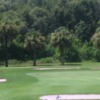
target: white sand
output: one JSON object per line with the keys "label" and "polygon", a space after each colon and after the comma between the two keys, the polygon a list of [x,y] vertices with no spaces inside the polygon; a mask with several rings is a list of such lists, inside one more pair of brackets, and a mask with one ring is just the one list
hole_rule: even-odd
{"label": "white sand", "polygon": [[6,82],[8,80],[4,79],[0,79],[0,84],[2,82]]}
{"label": "white sand", "polygon": [[92,94],[87,95],[83,94],[84,95],[77,94],[75,95],[52,95],[44,96],[40,97],[40,100],[100,100],[100,95]]}

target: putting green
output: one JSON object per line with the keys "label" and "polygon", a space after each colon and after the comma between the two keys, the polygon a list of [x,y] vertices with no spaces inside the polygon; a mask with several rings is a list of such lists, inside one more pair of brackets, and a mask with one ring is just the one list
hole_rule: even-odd
{"label": "putting green", "polygon": [[[100,94],[100,71],[91,71],[73,70],[74,71],[69,70],[57,71],[59,70],[55,71],[38,71],[34,73],[27,73],[27,75],[31,77],[34,77],[39,80],[35,83],[34,84],[37,88],[38,86],[38,92],[36,88],[33,89],[37,91],[36,95],[38,94],[43,95],[41,94],[45,95],[62,94]],[[42,89],[42,90],[39,90],[39,88]],[[40,92],[42,91],[42,93]]]}
{"label": "putting green", "polygon": [[42,72],[31,73],[27,73],[27,75],[31,76],[32,78],[32,76],[38,79],[38,82],[35,84],[40,85],[68,85],[72,86],[71,85],[73,86],[78,85],[82,86],[83,85],[100,85],[100,71],[60,71],[62,72],[56,71],[51,71],[47,72],[49,71],[45,72],[47,71],[44,72],[40,73]]}

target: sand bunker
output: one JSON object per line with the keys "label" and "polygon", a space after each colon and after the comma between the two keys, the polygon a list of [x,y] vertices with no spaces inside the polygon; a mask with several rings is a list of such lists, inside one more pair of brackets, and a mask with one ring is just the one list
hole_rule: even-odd
{"label": "sand bunker", "polygon": [[6,82],[8,80],[4,79],[0,79],[0,84],[2,82]]}
{"label": "sand bunker", "polygon": [[40,100],[100,100],[100,95],[91,94],[87,95],[83,94],[85,95],[76,94],[78,95],[52,95],[44,96],[40,97]]}

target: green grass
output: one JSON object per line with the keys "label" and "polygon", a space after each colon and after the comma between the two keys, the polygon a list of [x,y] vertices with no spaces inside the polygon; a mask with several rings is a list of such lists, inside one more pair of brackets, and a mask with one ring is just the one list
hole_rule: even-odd
{"label": "green grass", "polygon": [[67,67],[80,67],[80,69],[76,70],[50,70],[42,71],[44,70],[39,71],[33,70],[33,67],[10,67],[6,68],[4,67],[0,67],[0,78],[6,78],[8,82],[4,83],[0,83],[0,100],[39,100],[39,97],[44,95],[57,94],[100,94],[100,70],[98,70],[100,67],[100,63],[89,62],[85,62],[80,64],[72,63],[73,64],[67,63],[66,65],[62,66],[58,64],[51,64],[51,66],[47,65],[43,66],[36,66],[39,67],[46,67],[50,68],[50,67],[54,68]]}

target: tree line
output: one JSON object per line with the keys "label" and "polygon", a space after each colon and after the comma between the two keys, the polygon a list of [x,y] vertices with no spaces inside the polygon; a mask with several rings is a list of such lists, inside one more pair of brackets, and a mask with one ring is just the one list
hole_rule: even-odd
{"label": "tree line", "polygon": [[38,59],[48,57],[54,57],[55,59],[59,59],[63,65],[65,61],[69,61],[76,62],[84,60],[93,60],[100,61],[100,53],[99,49],[100,45],[99,43],[100,39],[100,1],[98,0],[8,0],[10,1],[5,0],[1,0],[0,3],[0,58],[1,60],[5,60],[5,65],[8,66],[8,59],[26,60],[33,59],[34,59],[33,65],[36,65],[36,59]]}

